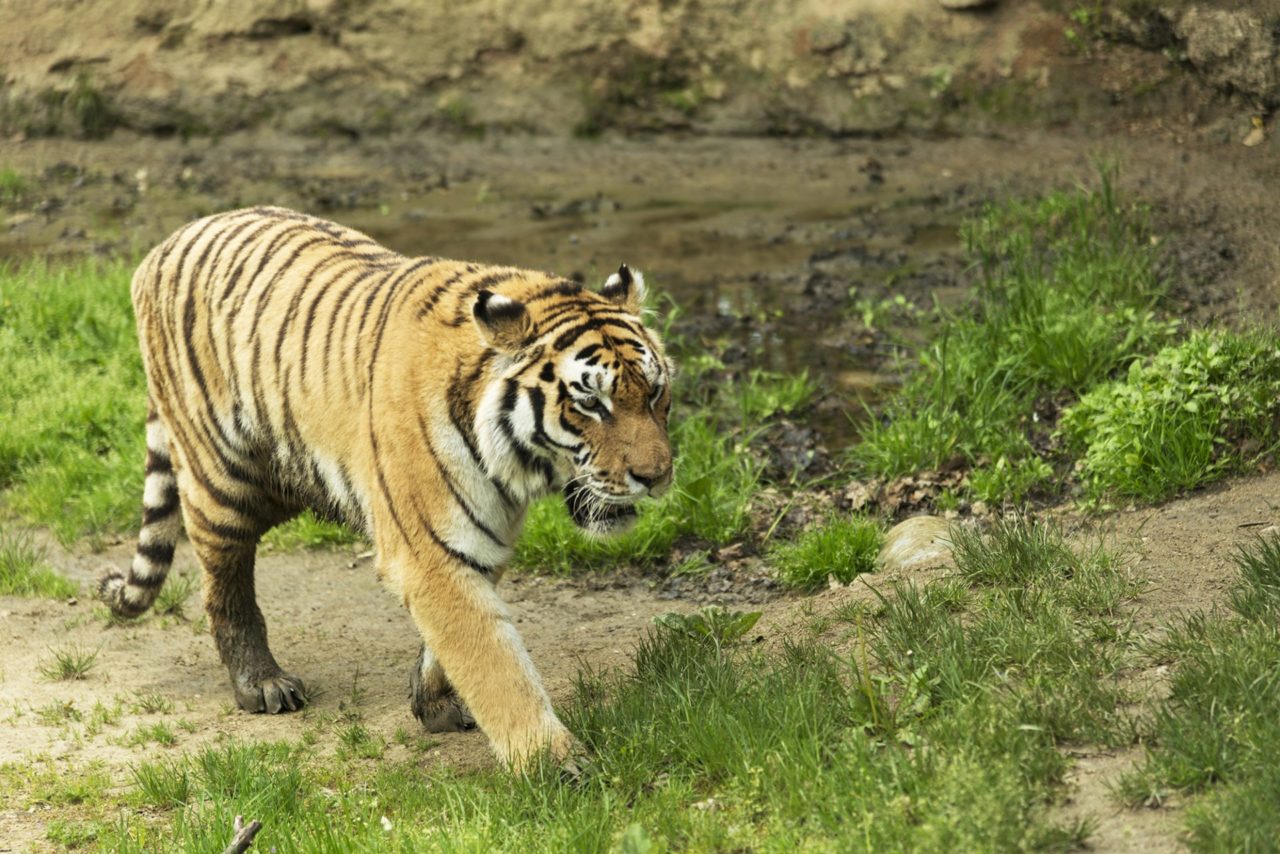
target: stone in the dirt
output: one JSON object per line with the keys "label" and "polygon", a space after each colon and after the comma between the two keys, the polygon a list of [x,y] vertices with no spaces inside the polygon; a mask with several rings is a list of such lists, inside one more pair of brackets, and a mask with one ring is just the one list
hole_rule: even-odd
{"label": "stone in the dirt", "polygon": [[1265,141],[1266,137],[1265,131],[1263,127],[1255,126],[1249,132],[1242,140],[1243,144],[1248,147],[1255,147]]}
{"label": "stone in the dirt", "polygon": [[950,522],[938,516],[924,515],[909,518],[891,528],[886,535],[878,559],[881,571],[899,571],[938,567],[951,564],[953,560],[950,536]]}

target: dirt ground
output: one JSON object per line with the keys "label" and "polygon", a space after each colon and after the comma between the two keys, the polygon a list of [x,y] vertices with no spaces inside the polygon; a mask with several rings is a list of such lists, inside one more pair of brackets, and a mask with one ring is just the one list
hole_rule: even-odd
{"label": "dirt ground", "polygon": [[[34,759],[46,767],[83,767],[96,761],[118,774],[134,764],[230,737],[254,740],[299,739],[308,728],[335,719],[354,703],[366,728],[390,742],[387,758],[410,758],[410,749],[393,741],[398,728],[418,733],[407,704],[407,676],[419,644],[408,614],[377,584],[369,561],[345,551],[265,555],[258,564],[259,596],[279,660],[308,681],[313,701],[302,714],[257,716],[235,710],[224,671],[202,624],[199,590],[186,603],[186,618],[149,616],[132,625],[108,625],[96,603],[84,596],[68,602],[0,597],[0,640],[5,648],[0,693],[0,762]],[[1136,604],[1138,624],[1150,634],[1181,614],[1219,605],[1234,574],[1231,551],[1280,521],[1280,474],[1238,479],[1156,508],[1119,514],[1100,528],[1136,552],[1135,570],[1151,584]],[[597,669],[621,666],[656,615],[718,601],[737,604],[733,594],[672,600],[644,579],[604,576],[571,581],[530,575],[507,578],[499,585],[555,701],[570,697],[574,677],[584,665]],[[1081,746],[1070,751],[1075,763],[1060,812],[1067,819],[1091,816],[1099,822],[1091,846],[1096,851],[1158,851],[1178,849],[1179,805],[1175,800],[1161,809],[1127,810],[1116,805],[1107,786],[1140,758],[1140,750],[1100,751]],[[870,589],[893,580],[878,572],[850,586],[807,597],[778,596],[760,606],[765,615],[754,631],[773,644],[853,598],[870,599]],[[493,764],[483,735],[472,733],[431,736],[433,746],[420,757],[425,766],[464,768]],[[97,701],[109,706],[118,700],[125,705],[121,719],[95,736],[78,736],[59,724],[42,722],[37,710],[70,702],[86,715]],[[82,682],[51,682],[40,674],[52,648],[71,645],[98,651],[96,665]],[[44,839],[44,812],[0,809],[0,840],[19,851]],[[131,553],[127,543],[97,555],[60,554],[54,563],[85,589],[105,563],[124,564]],[[189,721],[191,732],[176,728],[175,746],[130,746],[125,739],[136,727],[161,721]],[[144,695],[159,695],[173,702],[176,712],[162,716],[129,710]],[[193,556],[184,544],[175,561],[175,572],[196,573]],[[1133,674],[1159,690],[1160,673]],[[1098,523],[1068,518],[1066,523],[1095,531]],[[916,570],[919,580],[939,577],[940,569]]]}

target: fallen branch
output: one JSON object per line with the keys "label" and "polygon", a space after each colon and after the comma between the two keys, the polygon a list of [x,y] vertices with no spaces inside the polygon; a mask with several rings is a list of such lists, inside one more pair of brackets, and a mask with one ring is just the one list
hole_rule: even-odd
{"label": "fallen branch", "polygon": [[235,833],[231,841],[221,854],[242,854],[252,846],[254,838],[262,827],[261,821],[253,820],[246,825],[242,816],[237,815],[234,820],[233,828]]}

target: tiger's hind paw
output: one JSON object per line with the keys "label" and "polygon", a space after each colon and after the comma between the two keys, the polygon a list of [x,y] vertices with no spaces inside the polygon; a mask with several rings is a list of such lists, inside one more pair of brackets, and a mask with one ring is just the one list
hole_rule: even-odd
{"label": "tiger's hind paw", "polygon": [[455,693],[450,692],[429,699],[417,694],[412,697],[411,706],[414,715],[428,732],[437,733],[443,732],[468,731],[476,728],[475,719],[466,705]]}
{"label": "tiger's hind paw", "polygon": [[237,704],[243,710],[255,713],[277,714],[286,711],[298,711],[307,703],[306,689],[303,682],[297,677],[282,671],[276,675],[252,684],[242,684],[238,683],[234,687]]}

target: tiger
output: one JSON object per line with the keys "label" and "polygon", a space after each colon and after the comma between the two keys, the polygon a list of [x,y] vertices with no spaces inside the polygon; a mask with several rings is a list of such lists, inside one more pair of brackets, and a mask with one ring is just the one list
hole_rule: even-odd
{"label": "tiger", "polygon": [[273,714],[300,709],[309,697],[303,680],[278,666],[254,592],[255,554],[262,534],[307,509],[359,531],[372,543],[378,577],[407,609],[422,639],[410,679],[410,710],[430,732],[481,728],[501,764],[521,770],[537,755],[576,764],[582,748],[558,717],[496,585],[511,557],[531,500],[559,491],[575,524],[594,537],[620,533],[635,523],[639,499],[663,494],[672,483],[673,461],[668,432],[672,367],[659,336],[642,318],[645,278],[624,264],[596,289],[547,272],[398,254],[351,228],[281,207],[256,207],[217,214],[186,224],[146,255],[132,278],[131,292],[148,393],[142,522],[129,569],[107,568],[98,580],[98,595],[118,617],[138,617],[152,605],[173,563],[175,544],[184,528],[198,561],[209,628],[240,709]]}

